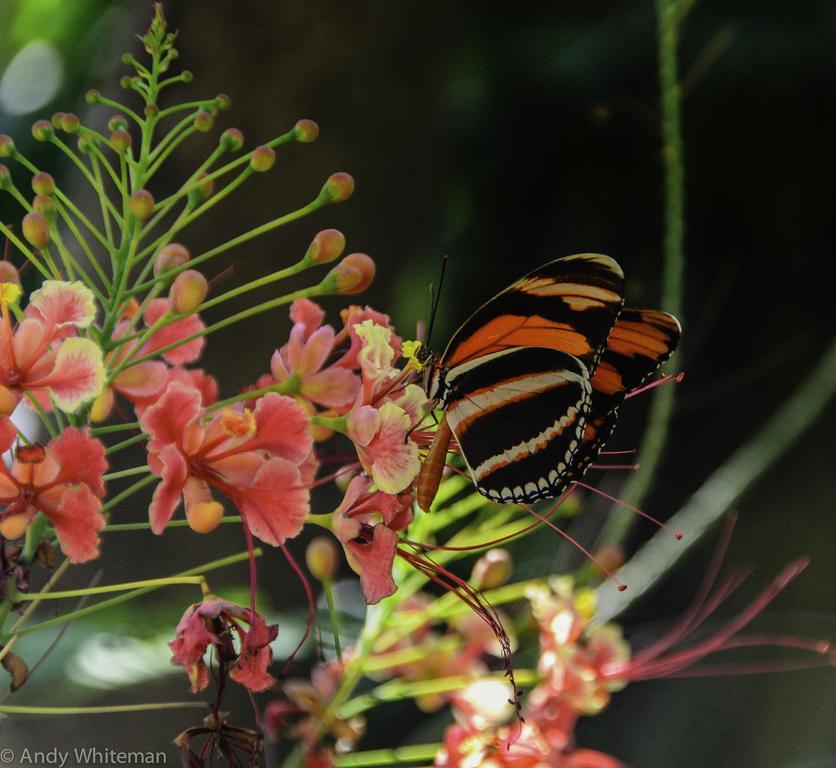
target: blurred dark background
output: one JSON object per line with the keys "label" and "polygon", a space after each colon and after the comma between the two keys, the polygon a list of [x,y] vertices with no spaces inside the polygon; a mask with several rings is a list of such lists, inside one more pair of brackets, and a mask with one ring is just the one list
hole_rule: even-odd
{"label": "blurred dark background", "polygon": [[[388,312],[407,337],[428,313],[428,284],[436,280],[443,253],[451,256],[433,345],[439,348],[469,311],[520,274],[551,258],[579,251],[600,251],[618,258],[627,274],[629,303],[658,305],[662,214],[654,10],[652,2],[533,3],[495,7],[473,2],[171,1],[164,4],[182,51],[180,64],[196,73],[188,93],[206,97],[225,91],[234,102],[217,123],[242,129],[250,147],[286,130],[301,116],[316,119],[322,132],[316,144],[281,149],[276,169],[254,181],[181,238],[195,253],[309,201],[331,171],[350,171],[358,184],[353,198],[235,251],[208,270],[210,275],[234,262],[241,283],[297,259],[318,229],[337,226],[347,235],[348,249],[369,252],[378,264],[378,280],[362,300]],[[686,372],[660,477],[645,507],[662,518],[671,515],[704,478],[757,429],[800,384],[833,336],[834,180],[836,176],[836,6],[819,1],[698,0],[682,32],[681,56],[687,197],[687,270],[681,365]],[[640,683],[617,695],[606,714],[584,721],[577,732],[583,746],[602,749],[637,767],[723,766],[815,768],[836,765],[836,696],[832,672],[810,671],[790,675]],[[8,0],[0,3],[0,129],[70,189],[76,181],[61,158],[31,141],[30,123],[59,109],[77,111],[94,124],[105,124],[112,110],[87,107],[80,96],[91,86],[119,99],[120,53],[140,52],[135,35],[148,25],[150,2]],[[834,636],[833,405],[793,449],[744,499],[729,560],[755,565],[760,585],[798,554],[809,554],[813,563],[760,620],[759,628]],[[183,675],[157,675],[161,662],[98,635],[102,625],[81,624],[69,636],[14,703],[98,703],[185,698]],[[95,717],[0,720],[0,744],[156,749],[196,718],[189,712],[109,717],[106,736]],[[236,533],[184,551],[187,534],[173,530],[159,540],[110,537],[101,566],[107,582],[177,571],[243,548]],[[231,394],[263,372],[290,328],[285,311],[257,318],[211,338],[203,363]],[[714,544],[709,540],[623,620],[630,630],[651,635],[685,607]],[[186,590],[137,602],[111,619],[113,631],[130,631],[151,648],[193,596]],[[282,559],[271,552],[262,567],[270,601],[282,617],[300,609],[303,594]],[[152,191],[161,196],[180,183],[211,149],[215,138],[200,135],[178,152]],[[61,664],[112,680],[120,663],[130,669],[108,693],[61,681]],[[611,445],[632,448],[640,438],[647,403],[633,400]],[[395,709],[403,741],[428,739],[416,710]],[[364,747],[391,746],[384,710]],[[243,582],[243,568],[212,579],[213,588]],[[75,636],[93,643],[86,657],[71,656]],[[20,216],[0,197],[0,213],[7,222]],[[146,511],[139,501],[123,518],[141,520]],[[345,301],[325,300],[333,321]],[[538,551],[536,563],[547,569],[554,560]],[[633,545],[653,533],[641,523]],[[95,569],[74,576],[83,585]]]}

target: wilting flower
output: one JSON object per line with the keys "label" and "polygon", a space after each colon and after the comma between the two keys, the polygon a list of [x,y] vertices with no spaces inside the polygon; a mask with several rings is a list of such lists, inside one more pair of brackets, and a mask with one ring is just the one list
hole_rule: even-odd
{"label": "wilting flower", "polygon": [[[186,611],[177,626],[175,639],[168,644],[173,652],[172,663],[183,666],[189,677],[192,692],[197,693],[209,685],[209,671],[204,661],[204,654],[210,645],[214,647],[219,664],[231,679],[239,683],[251,691],[258,692],[266,690],[275,684],[275,678],[267,671],[272,661],[272,652],[269,644],[278,636],[278,625],[268,625],[260,615],[250,609],[214,597],[210,597],[200,603],[191,605]],[[236,634],[238,642],[237,650],[234,641]]]}
{"label": "wilting flower", "polygon": [[362,593],[367,603],[373,604],[394,593],[397,588],[391,576],[392,567],[397,547],[397,532],[406,528],[412,517],[412,496],[408,494],[393,495],[377,491],[371,493],[371,479],[361,475],[352,479],[341,503],[333,515],[332,529],[343,545],[349,565],[360,577]]}
{"label": "wilting flower", "polygon": [[47,410],[51,410],[53,399],[58,408],[71,413],[101,392],[105,377],[101,350],[93,341],[75,336],[77,330],[89,327],[96,315],[93,294],[79,282],[64,282],[48,280],[32,294],[23,319],[14,328],[9,306],[20,297],[20,287],[12,283],[0,283],[0,311],[2,315],[0,326],[0,391],[4,414],[8,415],[27,391]]}
{"label": "wilting flower", "polygon": [[[102,477],[107,468],[103,445],[85,430],[68,428],[46,446],[38,445],[18,446],[10,469],[0,462],[0,533],[8,539],[20,538],[40,510],[54,527],[62,550],[72,562],[82,562],[98,557],[99,531],[105,526],[100,500],[105,491]],[[3,417],[0,421],[0,454],[10,450],[17,435],[14,427],[9,419]]]}
{"label": "wilting flower", "polygon": [[152,531],[161,533],[184,497],[187,518],[199,517],[208,510],[206,505],[219,505],[212,497],[210,486],[227,496],[238,508],[252,533],[267,543],[277,546],[300,532],[309,510],[309,491],[301,472],[312,448],[308,419],[300,407],[289,397],[271,393],[259,399],[253,411],[240,407],[231,407],[210,415],[203,409],[201,392],[192,387],[174,381],[157,402],[143,413],[140,424],[148,434],[149,467],[162,479],[155,492],[149,509]]}

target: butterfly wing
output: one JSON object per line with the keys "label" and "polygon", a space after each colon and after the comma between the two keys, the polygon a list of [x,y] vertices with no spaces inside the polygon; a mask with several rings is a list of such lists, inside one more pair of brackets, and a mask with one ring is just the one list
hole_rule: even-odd
{"label": "butterfly wing", "polygon": [[568,353],[576,358],[592,372],[606,340],[623,304],[623,274],[617,262],[602,254],[579,254],[553,260],[524,276],[476,310],[454,335],[440,361],[441,368],[450,368],[502,351],[519,347],[543,347]]}
{"label": "butterfly wing", "polygon": [[528,502],[557,495],[565,485],[565,476],[581,443],[591,398],[591,384],[587,368],[579,359],[565,352],[541,347],[515,347],[493,352],[447,370],[446,418],[478,490],[493,500],[504,502]]}
{"label": "butterfly wing", "polygon": [[589,417],[586,423],[583,438],[572,466],[567,472],[567,481],[581,478],[598,455],[614,429],[617,419],[617,409],[629,392],[644,383],[672,354],[679,342],[681,330],[678,320],[670,314],[656,310],[624,307],[609,335],[606,346],[591,381],[592,391]]}

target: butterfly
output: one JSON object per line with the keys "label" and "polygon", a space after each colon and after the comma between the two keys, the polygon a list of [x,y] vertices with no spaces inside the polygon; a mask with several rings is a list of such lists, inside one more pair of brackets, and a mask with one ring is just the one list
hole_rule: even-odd
{"label": "butterfly", "polygon": [[477,309],[457,330],[440,357],[423,348],[417,353],[424,370],[426,395],[444,413],[417,481],[418,506],[428,510],[438,488],[447,450],[454,437],[476,488],[489,499],[503,503],[528,503],[557,496],[585,473],[614,430],[619,406],[629,392],[642,384],[675,350],[682,332],[674,316],[658,310],[624,307],[624,275],[616,260],[602,254],[584,253],[555,259],[525,275]]}

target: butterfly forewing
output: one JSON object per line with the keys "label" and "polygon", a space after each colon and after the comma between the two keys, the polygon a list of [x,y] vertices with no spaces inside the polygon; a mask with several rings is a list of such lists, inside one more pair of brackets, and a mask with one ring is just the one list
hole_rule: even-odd
{"label": "butterfly forewing", "polygon": [[592,394],[590,410],[581,445],[577,452],[573,465],[567,473],[567,480],[580,479],[598,455],[614,429],[617,419],[617,409],[629,391],[641,385],[668,359],[678,344],[681,333],[679,322],[671,315],[662,311],[624,307],[607,340],[607,344],[592,378]]}
{"label": "butterfly forewing", "polygon": [[591,373],[623,302],[623,274],[617,262],[602,254],[579,254],[554,260],[525,275],[474,312],[453,336],[440,362],[442,367],[448,368],[504,350],[523,346],[542,347],[563,351],[578,358]]}
{"label": "butterfly forewing", "polygon": [[498,501],[528,502],[556,495],[565,484],[564,477],[581,443],[591,396],[590,379],[585,365],[572,355],[556,350],[538,347],[521,347],[493,353],[448,369],[446,377],[447,397],[446,417],[478,489],[488,497]]}

